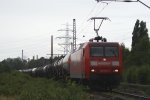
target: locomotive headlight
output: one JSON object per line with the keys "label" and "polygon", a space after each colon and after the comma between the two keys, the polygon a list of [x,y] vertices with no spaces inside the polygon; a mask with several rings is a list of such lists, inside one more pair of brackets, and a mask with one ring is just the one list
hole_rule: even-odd
{"label": "locomotive headlight", "polygon": [[97,66],[97,61],[90,61],[90,65],[93,66]]}
{"label": "locomotive headlight", "polygon": [[119,66],[119,61],[112,61],[112,66]]}
{"label": "locomotive headlight", "polygon": [[91,72],[95,72],[95,70],[93,69],[91,69]]}
{"label": "locomotive headlight", "polygon": [[118,71],[120,70],[116,69],[112,72],[120,72]]}

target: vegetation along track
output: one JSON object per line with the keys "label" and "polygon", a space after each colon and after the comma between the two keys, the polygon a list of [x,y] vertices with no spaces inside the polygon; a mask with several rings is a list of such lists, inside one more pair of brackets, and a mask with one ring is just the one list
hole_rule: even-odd
{"label": "vegetation along track", "polygon": [[136,100],[150,100],[150,97],[137,94],[130,93],[122,92],[114,90],[112,92],[126,97],[128,98],[132,98]]}
{"label": "vegetation along track", "polygon": [[137,84],[129,83],[121,83],[119,87],[116,89],[118,90],[130,93],[134,94],[135,93],[139,95],[148,96],[146,97],[150,96],[150,85]]}
{"label": "vegetation along track", "polygon": [[123,83],[119,84],[123,87],[125,87],[132,88],[130,87],[135,88],[138,89],[136,88],[141,89],[150,89],[150,85],[137,84],[129,83]]}
{"label": "vegetation along track", "polygon": [[142,95],[125,92],[122,92],[118,90],[112,90],[111,92],[109,91],[93,91],[93,90],[89,92],[90,94],[91,100],[150,100],[150,97]]}

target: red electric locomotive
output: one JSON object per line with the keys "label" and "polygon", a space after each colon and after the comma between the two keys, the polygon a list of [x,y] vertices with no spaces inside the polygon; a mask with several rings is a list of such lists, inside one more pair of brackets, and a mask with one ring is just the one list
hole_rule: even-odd
{"label": "red electric locomotive", "polygon": [[89,42],[82,44],[79,49],[75,52],[65,57],[63,61],[63,65],[64,69],[66,69],[70,76],[70,78],[78,79],[92,83],[93,85],[98,84],[102,84],[108,87],[108,86],[110,87],[115,86],[119,84],[122,71],[122,51],[121,47],[118,43],[114,42]]}

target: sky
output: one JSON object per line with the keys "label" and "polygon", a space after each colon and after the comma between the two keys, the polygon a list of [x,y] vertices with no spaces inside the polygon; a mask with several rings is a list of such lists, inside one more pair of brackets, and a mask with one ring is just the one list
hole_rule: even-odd
{"label": "sky", "polygon": [[[21,57],[22,49],[24,52],[24,59],[31,58],[37,55],[40,57],[46,57],[48,58],[51,51],[50,47],[51,45],[51,35],[55,36],[54,37],[54,52],[55,54],[59,53],[63,54],[63,47],[59,46],[58,43],[63,43],[65,39],[59,39],[56,37],[64,36],[66,32],[62,31],[57,31],[66,28],[66,23],[70,24],[68,28],[72,30],[73,19],[76,19],[77,43],[78,44],[83,42],[87,42],[91,38],[97,36],[93,29],[93,21],[89,20],[92,17],[107,17],[110,19],[103,22],[102,26],[99,31],[99,35],[106,37],[108,42],[115,42],[124,43],[127,48],[131,49],[132,33],[136,20],[138,19],[142,21],[146,22],[150,37],[150,9],[149,9],[140,3],[136,2],[134,3],[116,2],[98,3],[94,0],[0,0],[0,61],[7,58],[14,58]],[[150,0],[140,0],[143,2],[150,6]],[[69,32],[69,35],[72,36],[72,32]]]}

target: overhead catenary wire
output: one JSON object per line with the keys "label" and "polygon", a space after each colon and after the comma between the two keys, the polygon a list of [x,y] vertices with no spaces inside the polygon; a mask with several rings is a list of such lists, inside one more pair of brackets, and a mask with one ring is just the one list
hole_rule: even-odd
{"label": "overhead catenary wire", "polygon": [[84,26],[85,22],[86,24],[87,22],[87,19],[89,19],[89,17],[91,14],[92,13],[93,13],[97,6],[97,5],[101,5],[101,2],[100,4],[96,3],[92,9],[90,11],[87,16],[86,16],[81,24],[81,27],[77,30],[79,30],[79,34],[80,32],[81,34],[84,29],[87,25],[87,24],[86,25],[86,26]]}
{"label": "overhead catenary wire", "polygon": [[150,6],[143,2],[144,1],[138,0],[96,0],[94,1],[100,2],[105,1],[109,1],[122,2],[129,2],[127,3],[135,2],[139,2],[140,3],[149,9],[150,9]]}
{"label": "overhead catenary wire", "polygon": [[[80,33],[84,32],[88,27],[87,27],[90,22],[90,25],[92,21],[88,21],[89,17],[92,17],[95,16],[101,13],[102,13],[102,11],[106,8],[108,4],[106,5],[101,9],[98,8],[102,6],[100,6],[101,5],[104,3],[99,3],[101,4],[99,5],[98,6],[97,10],[95,5],[94,9],[96,9],[96,11],[95,11],[92,9],[86,18],[86,25],[79,29],[82,29],[78,32]],[[93,14],[93,16],[92,15],[92,13],[94,13],[96,14]],[[99,11],[100,9],[100,13]],[[98,13],[97,14],[97,12],[98,12]],[[85,21],[84,20],[84,22],[85,22]]]}
{"label": "overhead catenary wire", "polygon": [[96,17],[100,15],[104,10],[111,2],[107,3],[103,2],[102,3],[106,4],[103,8],[99,10],[97,14],[95,14]]}

